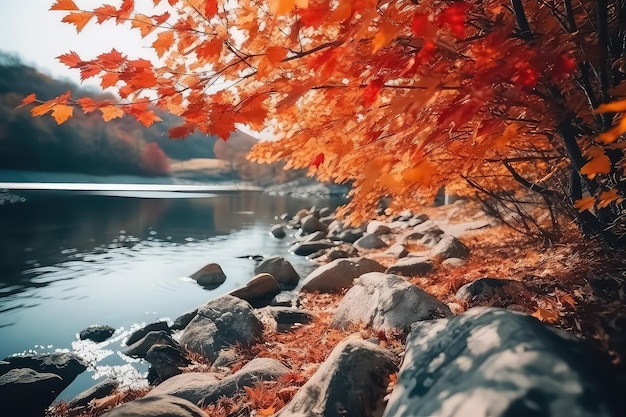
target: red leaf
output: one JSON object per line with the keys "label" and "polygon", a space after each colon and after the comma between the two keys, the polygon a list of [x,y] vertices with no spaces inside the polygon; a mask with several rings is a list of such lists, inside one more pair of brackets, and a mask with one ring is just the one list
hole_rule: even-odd
{"label": "red leaf", "polygon": [[300,17],[300,21],[304,26],[316,28],[320,26],[324,21],[328,15],[330,10],[328,1],[323,1],[315,3],[311,2],[308,8],[298,8],[297,12]]}
{"label": "red leaf", "polygon": [[70,68],[77,68],[81,67],[83,63],[81,59],[77,53],[73,51],[69,51],[71,52],[58,56],[57,58],[60,62],[64,64]]}
{"label": "red leaf", "polygon": [[98,103],[94,100],[88,97],[84,97],[77,100],[78,103],[81,107],[84,113],[89,113],[95,111],[99,107]]}
{"label": "red leaf", "polygon": [[315,166],[317,169],[324,161],[325,157],[324,153],[320,153],[314,157],[311,162],[311,166]]}
{"label": "red leaf", "polygon": [[369,83],[367,87],[365,88],[363,96],[363,100],[365,107],[369,107],[375,102],[378,97],[381,90],[384,84],[384,80],[381,78],[377,78]]}
{"label": "red leaf", "polygon": [[440,26],[448,24],[453,35],[460,39],[465,38],[465,27],[466,13],[469,7],[469,4],[463,1],[457,1],[442,11],[437,20]]}
{"label": "red leaf", "polygon": [[71,0],[57,0],[57,2],[50,7],[49,11],[56,10],[79,10],[75,3]]}
{"label": "red leaf", "polygon": [[15,108],[17,109],[21,108],[36,101],[36,95],[33,93],[31,93],[23,99],[21,103]]}
{"label": "red leaf", "polygon": [[205,3],[205,15],[208,19],[212,17],[218,13],[218,7],[217,0],[206,0]]}
{"label": "red leaf", "polygon": [[98,63],[104,68],[113,70],[118,68],[126,62],[126,57],[114,48],[110,52],[106,53],[100,54],[97,58]]}
{"label": "red leaf", "polygon": [[183,125],[174,127],[169,129],[168,131],[168,135],[170,139],[183,139],[187,137],[194,132],[195,128],[193,126],[186,124]]}
{"label": "red leaf", "polygon": [[94,16],[91,12],[74,12],[65,16],[62,20],[62,22],[69,23],[75,25],[77,33],[79,34],[86,25]]}
{"label": "red leaf", "polygon": [[428,15],[422,14],[416,14],[413,18],[411,22],[411,31],[415,37],[423,37],[426,33],[428,22]]}

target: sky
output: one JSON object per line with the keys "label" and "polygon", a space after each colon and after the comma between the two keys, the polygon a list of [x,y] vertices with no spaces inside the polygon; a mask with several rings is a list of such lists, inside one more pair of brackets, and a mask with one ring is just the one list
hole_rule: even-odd
{"label": "sky", "polygon": [[[95,24],[95,20],[87,25],[80,34],[76,34],[75,26],[60,22],[67,12],[61,11],[48,11],[55,0],[0,0],[0,51],[18,55],[24,64],[32,66],[45,73],[59,79],[72,81],[80,85],[79,71],[69,69],[57,61],[55,57],[74,50],[84,59],[91,59],[104,52],[108,52],[113,48],[125,53],[132,59],[141,57],[151,59],[155,58],[154,52],[144,46],[151,44],[140,38],[139,31],[116,26],[110,22],[100,25]],[[76,5],[89,9],[108,3],[118,7],[122,0],[75,0]],[[152,0],[136,0],[138,9],[143,3],[152,7]],[[98,86],[97,79],[81,83],[87,86]]]}

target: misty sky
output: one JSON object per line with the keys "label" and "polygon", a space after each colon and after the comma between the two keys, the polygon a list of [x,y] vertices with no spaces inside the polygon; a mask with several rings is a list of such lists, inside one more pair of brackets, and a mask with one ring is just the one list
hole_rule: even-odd
{"label": "misty sky", "polygon": [[[60,21],[66,12],[48,10],[56,0],[0,0],[0,51],[18,54],[26,65],[31,65],[43,72],[60,79],[68,79],[80,84],[79,71],[69,69],[56,61],[56,57],[71,50],[75,51],[84,59],[91,59],[100,53],[110,51],[113,47],[127,54],[132,58],[142,57],[151,59],[156,56],[145,46],[151,43],[141,39],[137,30],[132,31],[107,23],[100,25],[90,22],[81,33],[77,34],[74,26]],[[74,0],[77,5],[90,9],[106,3],[116,6],[121,5],[121,0]],[[153,0],[137,0],[137,8],[141,7],[143,3],[151,8]],[[92,79],[82,85],[98,85],[97,81]]]}

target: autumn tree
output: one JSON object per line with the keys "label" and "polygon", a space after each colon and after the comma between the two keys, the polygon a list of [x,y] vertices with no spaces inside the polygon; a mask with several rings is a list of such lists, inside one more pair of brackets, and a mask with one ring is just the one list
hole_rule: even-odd
{"label": "autumn tree", "polygon": [[[527,189],[548,207],[557,208],[576,219],[583,232],[616,246],[624,246],[626,230],[624,166],[626,120],[625,45],[626,11],[625,0],[476,0],[472,1],[410,0],[153,0],[154,7],[169,8],[158,13],[139,11],[132,0],[86,9],[71,0],[58,0],[50,9],[65,11],[63,21],[75,26],[78,33],[88,24],[110,21],[135,28],[160,58],[154,62],[113,50],[88,59],[70,51],[58,59],[81,74],[83,79],[98,77],[103,88],[115,88],[121,100],[100,102],[63,95],[40,103],[30,110],[35,117],[50,112],[59,124],[71,116],[76,105],[86,112],[99,111],[106,121],[128,113],[147,126],[158,120],[151,106],[157,106],[183,118],[185,123],[168,131],[172,139],[182,139],[196,130],[226,139],[239,123],[255,130],[268,129],[277,140],[260,142],[249,157],[264,162],[287,160],[287,167],[307,168],[320,179],[352,184],[351,201],[343,210],[356,222],[370,216],[381,195],[392,196],[396,208],[430,201],[441,186],[459,194],[479,192],[520,209],[520,189]],[[38,100],[30,95],[24,105]]]}

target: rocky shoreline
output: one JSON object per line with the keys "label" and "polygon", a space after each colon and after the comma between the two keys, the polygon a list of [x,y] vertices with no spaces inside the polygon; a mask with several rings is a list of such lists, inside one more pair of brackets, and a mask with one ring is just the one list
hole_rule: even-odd
{"label": "rocky shoreline", "polygon": [[[178,317],[171,326],[164,322],[151,323],[130,336],[124,354],[151,363],[148,381],[153,388],[138,400],[119,389],[119,382],[107,378],[60,408],[46,411],[57,395],[87,368],[77,354],[67,353],[5,358],[0,364],[0,398],[3,408],[23,416],[61,415],[152,416],[358,416],[618,416],[624,405],[619,376],[604,355],[580,339],[513,308],[470,307],[497,296],[524,293],[526,284],[518,280],[487,277],[476,278],[457,289],[454,300],[440,300],[411,281],[435,272],[464,267],[472,252],[463,241],[462,232],[491,226],[485,218],[473,218],[461,224],[440,224],[423,215],[406,211],[390,219],[372,221],[357,228],[345,226],[330,209],[312,208],[284,218],[269,231],[275,239],[295,239],[289,251],[314,259],[321,266],[302,278],[284,257],[258,258],[255,274],[247,284]],[[226,278],[218,263],[209,264],[192,276],[201,286],[219,286]],[[82,331],[80,337],[100,342],[113,335],[114,328],[95,326]],[[304,359],[293,361],[294,351]]]}

